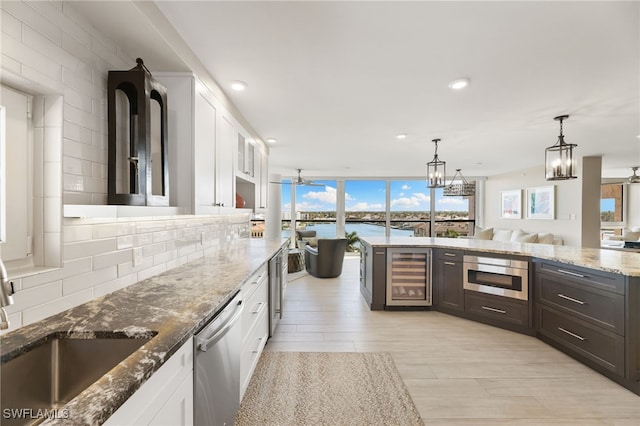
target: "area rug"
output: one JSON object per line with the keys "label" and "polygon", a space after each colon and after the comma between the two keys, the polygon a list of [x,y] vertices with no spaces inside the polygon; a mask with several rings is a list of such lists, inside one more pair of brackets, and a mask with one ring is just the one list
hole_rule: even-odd
{"label": "area rug", "polygon": [[244,426],[269,425],[423,425],[421,418],[397,370],[390,353],[315,353],[293,352],[263,352],[239,409],[235,424]]}

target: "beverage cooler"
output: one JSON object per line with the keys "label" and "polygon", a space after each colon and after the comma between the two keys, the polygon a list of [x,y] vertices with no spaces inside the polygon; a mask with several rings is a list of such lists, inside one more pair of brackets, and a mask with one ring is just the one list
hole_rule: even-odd
{"label": "beverage cooler", "polygon": [[386,306],[432,306],[432,284],[431,280],[432,262],[431,248],[387,248],[386,283],[387,287]]}

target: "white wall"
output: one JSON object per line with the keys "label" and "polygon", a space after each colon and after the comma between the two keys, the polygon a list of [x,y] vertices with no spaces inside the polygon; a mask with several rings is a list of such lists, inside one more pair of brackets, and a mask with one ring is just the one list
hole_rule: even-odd
{"label": "white wall", "polygon": [[[565,245],[580,246],[581,242],[581,178],[565,181],[549,182],[544,179],[544,166],[541,166],[501,175],[492,176],[487,179],[484,186],[485,190],[484,223],[486,228],[493,227],[524,230],[528,232],[550,232],[563,239]],[[555,185],[555,220],[537,219],[526,219],[526,188],[545,186]],[[517,190],[522,190],[522,219],[500,219],[500,191]],[[599,188],[594,188],[595,191],[599,192]]]}
{"label": "white wall", "polygon": [[640,227],[640,184],[636,183],[637,184],[630,184],[626,186],[627,201],[626,222],[629,229]]}

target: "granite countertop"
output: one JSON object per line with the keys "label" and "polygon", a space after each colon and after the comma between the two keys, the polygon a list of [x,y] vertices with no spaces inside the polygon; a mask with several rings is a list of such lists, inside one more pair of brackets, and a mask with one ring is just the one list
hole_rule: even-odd
{"label": "granite countertop", "polygon": [[634,277],[640,276],[640,253],[615,250],[583,248],[568,246],[528,243],[506,242],[460,238],[401,237],[360,237],[371,246],[390,247],[404,247],[408,246],[421,247],[434,247],[469,250],[493,253],[528,256],[529,257],[560,262],[573,265]]}
{"label": "granite countertop", "polygon": [[285,244],[287,240],[242,239],[228,244],[221,250],[130,286],[38,322],[23,327],[0,337],[0,352],[2,362],[12,359],[37,344],[55,337],[93,338],[102,337],[112,337],[153,338],[125,360],[63,407],[70,414],[67,420],[48,420],[43,424],[56,424],[62,422],[77,424],[101,424],[134,393],[157,369],[207,322],[211,319],[222,306],[233,297],[243,284]]}

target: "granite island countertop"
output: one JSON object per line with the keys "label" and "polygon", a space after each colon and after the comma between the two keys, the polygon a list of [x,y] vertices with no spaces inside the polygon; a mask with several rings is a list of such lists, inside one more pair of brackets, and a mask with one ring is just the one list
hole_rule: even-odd
{"label": "granite island countertop", "polygon": [[203,257],[61,313],[0,336],[0,355],[2,362],[8,361],[40,343],[55,337],[89,338],[112,337],[153,338],[64,406],[69,419],[48,419],[43,424],[101,424],[134,393],[174,353],[221,309],[251,276],[286,244],[288,240],[241,239]]}
{"label": "granite island countertop", "polygon": [[584,248],[568,246],[530,243],[506,242],[460,238],[403,237],[361,237],[360,239],[372,246],[385,247],[422,247],[445,248],[523,256],[553,261],[634,277],[640,277],[640,253],[615,250]]}

